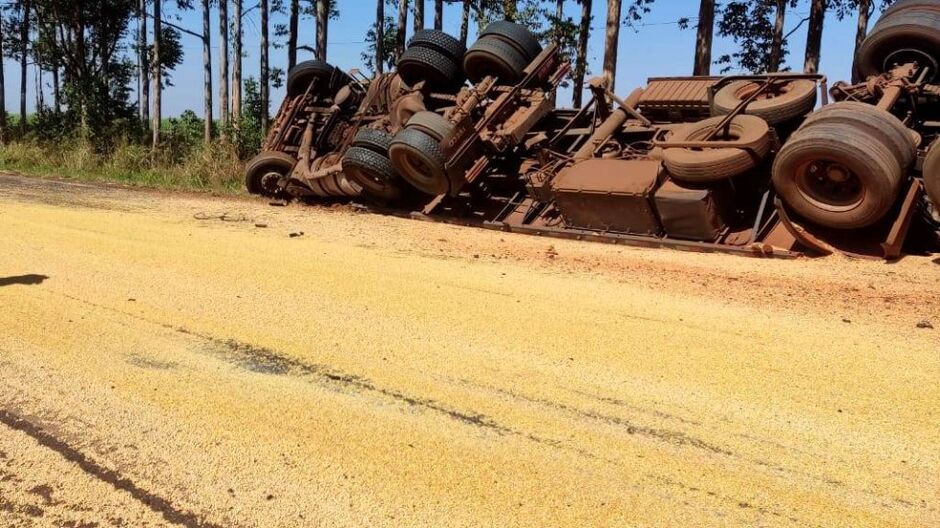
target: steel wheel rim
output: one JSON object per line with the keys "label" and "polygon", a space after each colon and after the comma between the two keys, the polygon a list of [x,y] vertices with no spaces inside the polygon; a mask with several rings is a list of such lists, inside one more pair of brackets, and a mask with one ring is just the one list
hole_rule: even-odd
{"label": "steel wheel rim", "polygon": [[820,209],[832,212],[844,212],[854,209],[860,205],[864,198],[864,184],[855,171],[841,163],[830,160],[813,160],[802,164],[797,171],[796,186],[802,197]]}

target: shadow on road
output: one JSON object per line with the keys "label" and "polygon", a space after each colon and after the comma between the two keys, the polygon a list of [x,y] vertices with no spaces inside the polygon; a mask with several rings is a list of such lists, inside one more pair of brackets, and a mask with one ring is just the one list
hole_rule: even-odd
{"label": "shadow on road", "polygon": [[49,278],[49,276],[37,274],[27,274],[25,275],[5,277],[0,277],[0,287],[15,285],[33,285],[40,284],[44,281]]}

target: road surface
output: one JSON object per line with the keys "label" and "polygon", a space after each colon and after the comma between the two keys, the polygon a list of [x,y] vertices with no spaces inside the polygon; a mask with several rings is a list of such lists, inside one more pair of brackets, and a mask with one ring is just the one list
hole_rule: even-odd
{"label": "road surface", "polygon": [[375,527],[560,526],[939,526],[940,516],[940,258],[912,256],[894,264],[843,259],[772,261],[553,240],[362,214],[345,208],[274,207],[261,200],[176,194],[0,175],[0,526],[308,526]]}

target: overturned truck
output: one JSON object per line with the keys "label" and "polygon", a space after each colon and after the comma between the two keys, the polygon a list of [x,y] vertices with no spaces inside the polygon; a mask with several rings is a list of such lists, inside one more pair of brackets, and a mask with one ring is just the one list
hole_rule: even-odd
{"label": "overturned truck", "polygon": [[623,99],[611,92],[601,78],[589,82],[590,101],[579,109],[556,108],[555,93],[570,69],[554,45],[545,48],[523,27],[507,22],[491,23],[469,49],[442,31],[418,30],[397,63],[396,71],[366,79],[356,71],[346,73],[322,61],[302,62],[289,72],[285,98],[259,155],[246,166],[246,189],[269,198],[321,201],[347,200],[373,212],[541,235],[700,251],[722,251],[754,256],[843,254],[892,259],[907,253],[940,250],[940,0],[900,0],[885,12],[861,47],[855,63],[857,83],[829,83],[823,75],[786,73],[750,76],[653,78]]}

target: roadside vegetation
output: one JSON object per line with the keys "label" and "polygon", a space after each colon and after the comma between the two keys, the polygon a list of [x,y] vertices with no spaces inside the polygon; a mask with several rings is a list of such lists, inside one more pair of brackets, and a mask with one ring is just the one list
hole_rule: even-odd
{"label": "roadside vegetation", "polygon": [[[328,27],[352,0],[261,0],[246,5],[243,0],[178,1],[164,5],[162,0],[11,0],[0,4],[0,56],[10,59],[0,67],[0,169],[90,179],[105,179],[153,186],[224,190],[239,189],[243,162],[257,152],[271,119],[270,91],[285,82],[285,71],[270,66],[271,50],[286,50],[288,70],[298,63],[298,51],[311,52],[316,59],[328,61]],[[404,50],[408,33],[425,28],[425,18],[432,19],[434,29],[442,29],[445,4],[460,5],[460,40],[467,45],[470,23],[480,27],[502,18],[524,24],[545,43],[556,43],[574,65],[568,83],[580,87],[590,75],[602,74],[614,91],[620,27],[640,28],[665,0],[610,0],[606,3],[580,0],[375,0],[375,22],[364,36],[362,61],[368,74],[390,69]],[[857,46],[864,38],[871,14],[895,0],[702,0],[689,2],[689,17],[650,23],[698,32],[694,48],[689,50],[696,75],[736,72],[770,72],[795,69],[813,72],[819,67],[824,18],[858,17]],[[193,39],[201,45],[204,77],[202,110],[166,120],[162,111],[162,90],[173,83],[173,71],[185,60],[184,51]],[[260,61],[250,69],[258,78],[245,77],[243,24],[260,27]],[[588,42],[593,27],[604,32],[602,72],[588,71]],[[5,68],[16,62],[20,82],[17,114],[5,99]],[[797,31],[807,31],[806,55],[788,63],[788,38]],[[713,34],[735,43],[733,53],[712,57]],[[298,41],[299,26],[315,23],[316,39],[313,47]],[[190,9],[201,13],[202,27],[183,27],[180,14]],[[38,87],[32,113],[27,113],[27,83],[34,79]],[[584,89],[573,89],[571,105],[581,107]],[[213,87],[213,71],[221,81]],[[219,115],[212,116],[218,100]],[[800,21],[794,14],[809,14]],[[215,20],[220,30],[210,31]]]}

